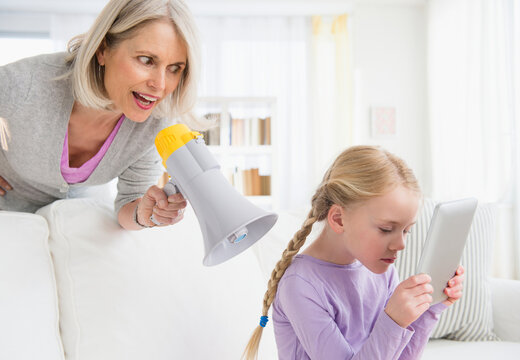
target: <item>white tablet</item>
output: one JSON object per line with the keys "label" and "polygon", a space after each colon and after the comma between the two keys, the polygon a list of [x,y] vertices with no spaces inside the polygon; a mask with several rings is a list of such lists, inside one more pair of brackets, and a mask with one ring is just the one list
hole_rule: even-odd
{"label": "white tablet", "polygon": [[473,198],[464,199],[440,203],[436,205],[430,224],[420,259],[417,268],[417,274],[421,273],[425,273],[431,276],[432,280],[431,284],[434,288],[432,305],[447,299],[444,290],[448,282],[454,275],[460,263],[463,251],[477,206],[478,200]]}

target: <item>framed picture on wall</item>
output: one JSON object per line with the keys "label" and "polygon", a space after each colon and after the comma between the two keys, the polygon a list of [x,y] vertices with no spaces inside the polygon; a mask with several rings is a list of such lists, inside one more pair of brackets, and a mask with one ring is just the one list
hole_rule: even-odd
{"label": "framed picture on wall", "polygon": [[393,137],[397,135],[397,112],[395,106],[388,106],[374,105],[370,107],[371,131],[371,137],[378,138]]}

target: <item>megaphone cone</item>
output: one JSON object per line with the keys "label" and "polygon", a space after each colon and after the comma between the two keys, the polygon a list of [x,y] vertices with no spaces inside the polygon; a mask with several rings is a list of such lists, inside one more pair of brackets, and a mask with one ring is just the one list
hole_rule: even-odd
{"label": "megaphone cone", "polygon": [[[267,233],[277,221],[277,215],[263,210],[253,204],[239,193],[223,176],[218,163],[205,145],[200,133],[190,131],[188,127],[182,124],[177,124],[164,129],[157,135],[155,143],[171,178],[171,182],[191,204],[199,222],[205,245],[205,255],[202,263],[207,266],[216,265],[225,261],[247,249]],[[169,185],[164,188],[167,193],[173,193],[173,186]]]}

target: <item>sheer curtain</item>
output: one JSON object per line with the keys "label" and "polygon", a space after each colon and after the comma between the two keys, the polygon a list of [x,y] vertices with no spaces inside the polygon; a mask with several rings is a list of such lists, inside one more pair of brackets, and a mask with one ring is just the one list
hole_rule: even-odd
{"label": "sheer curtain", "polygon": [[512,71],[509,83],[510,103],[512,110],[513,129],[514,167],[513,165],[514,173],[512,177],[514,185],[513,189],[514,213],[513,222],[515,225],[514,231],[515,235],[515,247],[513,247],[514,265],[514,273],[517,279],[520,279],[520,3],[517,1],[510,1],[507,5],[506,12],[509,14],[507,24],[509,34],[507,38],[508,48],[509,67]]}
{"label": "sheer curtain", "polygon": [[432,138],[433,196],[438,199],[448,199],[467,196],[475,196],[484,202],[498,202],[504,225],[495,245],[495,262],[501,266],[495,269],[495,275],[507,277],[519,277],[519,228],[512,232],[513,224],[518,224],[520,197],[517,193],[520,161],[517,137],[519,116],[518,46],[520,40],[518,26],[520,20],[518,2],[513,0],[431,0],[428,4],[429,21],[428,30],[428,54],[429,114]]}
{"label": "sheer curtain", "polygon": [[313,175],[314,183],[318,184],[329,165],[341,151],[352,144],[352,89],[350,45],[347,23],[347,14],[336,16],[312,16],[312,67],[310,73],[312,77],[312,82],[310,87],[312,114],[312,134],[319,142],[319,146],[313,150]]}

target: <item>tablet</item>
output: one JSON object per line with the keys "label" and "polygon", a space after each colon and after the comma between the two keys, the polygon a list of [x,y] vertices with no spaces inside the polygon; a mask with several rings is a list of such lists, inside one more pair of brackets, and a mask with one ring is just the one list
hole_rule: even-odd
{"label": "tablet", "polygon": [[432,305],[447,299],[444,290],[448,282],[454,275],[460,263],[462,255],[476,209],[478,201],[475,197],[436,204],[424,244],[423,250],[417,268],[417,274],[422,273],[428,274],[432,279],[431,284],[434,290],[432,295],[433,299]]}

